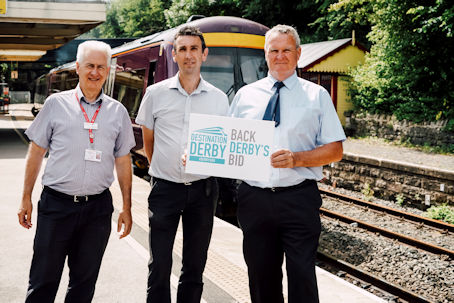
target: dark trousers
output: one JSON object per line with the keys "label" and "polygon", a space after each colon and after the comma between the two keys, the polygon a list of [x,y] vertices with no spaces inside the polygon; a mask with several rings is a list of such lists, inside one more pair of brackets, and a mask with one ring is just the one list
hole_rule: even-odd
{"label": "dark trousers", "polygon": [[173,246],[178,225],[181,216],[183,227],[183,243],[182,266],[177,293],[177,303],[200,302],[203,288],[202,277],[206,262],[208,248],[212,232],[214,208],[212,196],[213,190],[210,189],[211,179],[198,181],[190,185],[180,184],[154,178],[151,192],[149,196],[149,218],[150,232],[149,236],[150,254],[147,298],[147,302],[162,303],[170,303],[170,279],[172,263],[172,256]]}
{"label": "dark trousers", "polygon": [[108,242],[111,229],[111,218],[113,210],[112,197],[109,191],[92,201],[77,203],[69,199],[65,199],[43,191],[38,206],[38,217],[37,228],[34,243],[34,252],[31,267],[26,302],[38,302],[43,303],[54,302],[66,257],[68,257],[69,277],[69,283],[65,299],[66,303],[73,303],[91,302],[95,290],[95,286],[103,255]]}
{"label": "dark trousers", "polygon": [[317,285],[315,273],[315,259],[321,227],[319,215],[319,209],[321,205],[321,198],[315,181],[305,181],[301,186],[273,192],[269,189],[264,189],[250,186],[243,182],[240,186],[238,192],[238,219],[244,236],[243,243],[243,251],[248,270],[249,282],[251,298],[253,303],[284,303],[282,288],[282,270],[283,258],[285,253],[288,284],[288,303],[319,302]]}

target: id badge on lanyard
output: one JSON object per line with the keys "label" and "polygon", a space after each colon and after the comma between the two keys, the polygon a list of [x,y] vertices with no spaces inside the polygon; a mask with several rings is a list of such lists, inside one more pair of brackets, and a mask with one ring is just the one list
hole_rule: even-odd
{"label": "id badge on lanyard", "polygon": [[[98,129],[98,125],[95,121],[100,110],[102,103],[99,105],[91,120],[89,120],[88,116],[80,101],[76,91],[75,95],[85,119],[84,125],[84,129],[88,130],[90,145],[90,147],[94,146],[94,135],[93,130],[97,130]],[[102,154],[102,152],[98,150],[91,148],[89,148],[85,150],[85,154],[84,158],[86,161],[101,162]]]}

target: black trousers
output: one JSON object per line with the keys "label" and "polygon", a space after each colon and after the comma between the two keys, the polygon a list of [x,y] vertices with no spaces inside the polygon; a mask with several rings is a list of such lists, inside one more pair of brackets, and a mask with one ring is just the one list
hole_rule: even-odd
{"label": "black trousers", "polygon": [[113,210],[112,197],[109,191],[93,200],[85,202],[76,203],[70,199],[59,197],[43,190],[38,206],[38,217],[37,228],[34,243],[34,252],[30,271],[29,284],[26,300],[27,303],[36,302],[54,302],[66,257],[68,257],[69,277],[69,283],[65,299],[66,303],[76,303],[91,302],[95,290],[95,286],[104,252],[107,245],[111,229],[111,218]]}
{"label": "black trousers", "polygon": [[319,211],[322,201],[315,181],[307,180],[300,186],[274,192],[270,190],[251,186],[243,182],[240,186],[238,192],[238,219],[244,236],[243,243],[243,251],[248,270],[249,282],[251,298],[253,303],[284,303],[282,288],[282,268],[284,253],[286,258],[286,266],[288,282],[288,303],[319,302],[315,270],[315,261],[321,227]]}
{"label": "black trousers", "polygon": [[162,303],[170,303],[171,299],[170,290],[170,279],[172,263],[172,254],[175,237],[180,218],[182,218],[183,230],[183,241],[182,266],[177,293],[177,303],[200,302],[203,288],[202,277],[206,262],[208,248],[211,237],[213,223],[214,207],[212,196],[212,178],[195,182],[191,185],[180,184],[154,178],[151,192],[148,199],[149,205],[149,218],[150,232],[149,236],[150,254],[147,296],[147,302]]}

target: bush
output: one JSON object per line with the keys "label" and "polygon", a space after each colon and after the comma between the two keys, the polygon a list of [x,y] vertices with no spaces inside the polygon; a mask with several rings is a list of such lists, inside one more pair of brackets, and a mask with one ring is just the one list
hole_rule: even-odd
{"label": "bush", "polygon": [[429,218],[443,221],[452,224],[454,224],[454,208],[447,205],[443,205],[441,206],[432,206],[428,209],[427,210],[425,215]]}

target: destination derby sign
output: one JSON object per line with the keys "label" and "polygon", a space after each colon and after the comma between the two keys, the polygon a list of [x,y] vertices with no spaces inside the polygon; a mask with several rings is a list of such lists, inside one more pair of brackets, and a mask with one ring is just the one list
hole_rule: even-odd
{"label": "destination derby sign", "polygon": [[274,121],[255,120],[198,114],[190,114],[188,138],[186,172],[188,173],[224,177],[237,179],[261,181],[267,181],[270,176],[270,156],[272,152],[272,147],[274,128]]}

